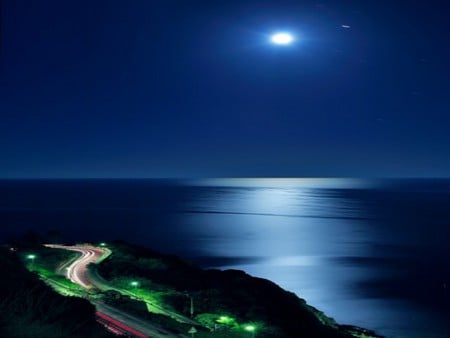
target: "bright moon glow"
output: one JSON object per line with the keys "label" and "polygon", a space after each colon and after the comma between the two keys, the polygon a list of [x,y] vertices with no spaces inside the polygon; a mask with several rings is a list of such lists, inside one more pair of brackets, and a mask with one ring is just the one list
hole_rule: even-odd
{"label": "bright moon glow", "polygon": [[271,40],[273,43],[281,45],[287,45],[293,42],[294,38],[291,34],[287,33],[277,33],[273,35],[272,34]]}

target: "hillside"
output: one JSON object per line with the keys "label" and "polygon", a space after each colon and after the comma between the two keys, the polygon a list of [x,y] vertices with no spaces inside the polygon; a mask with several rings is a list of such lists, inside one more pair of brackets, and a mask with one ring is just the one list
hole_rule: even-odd
{"label": "hillside", "polygon": [[[258,332],[258,337],[275,337],[342,338],[358,336],[375,336],[375,334],[363,329],[339,325],[293,293],[284,290],[271,281],[251,276],[242,271],[234,270],[205,270],[176,256],[166,255],[141,247],[121,242],[109,243],[113,255],[96,267],[99,274],[109,283],[120,289],[128,288],[141,299],[151,300],[156,304],[185,315],[189,317],[191,310],[196,320],[213,329],[227,330],[231,333],[239,328],[251,326]],[[190,299],[193,303],[192,309]]]}
{"label": "hillside", "polygon": [[30,272],[24,267],[23,263],[15,253],[6,247],[0,249],[0,269],[3,273],[0,279],[0,337],[17,338],[38,338],[42,337],[53,338],[101,338],[114,337],[95,321],[95,308],[88,301],[78,298],[61,296],[38,278],[36,274]]}

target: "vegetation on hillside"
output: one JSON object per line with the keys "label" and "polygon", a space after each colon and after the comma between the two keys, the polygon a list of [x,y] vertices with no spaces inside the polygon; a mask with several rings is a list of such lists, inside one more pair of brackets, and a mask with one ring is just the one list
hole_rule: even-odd
{"label": "vegetation on hillside", "polygon": [[[94,307],[83,299],[68,296],[89,297],[91,301],[105,304],[150,321],[154,325],[185,335],[194,325],[197,331],[195,338],[247,338],[253,336],[260,338],[278,337],[339,338],[362,337],[377,337],[373,332],[355,327],[339,325],[319,311],[311,307],[291,292],[287,292],[268,280],[252,277],[239,270],[205,270],[176,256],[162,254],[145,248],[118,242],[107,244],[113,253],[100,264],[89,265],[89,274],[98,284],[99,288],[93,288],[88,291],[66,279],[61,273],[71,260],[75,259],[79,254],[67,250],[51,249],[42,246],[43,241],[32,232],[27,241],[22,241],[18,253],[5,249],[1,251],[0,267],[12,273],[1,281],[3,287],[0,296],[0,336],[13,337],[107,337],[108,333],[95,322]],[[56,293],[36,277],[38,275],[61,294]],[[14,283],[13,279],[19,279],[20,283]],[[192,317],[197,324],[188,321]]]}
{"label": "vegetation on hillside", "polygon": [[142,299],[152,300],[158,305],[189,316],[191,310],[190,299],[195,303],[195,319],[213,330],[228,331],[228,337],[234,332],[241,332],[247,327],[254,327],[258,332],[257,337],[279,337],[338,338],[353,337],[362,332],[355,328],[355,335],[350,334],[348,330],[341,327],[322,313],[308,305],[294,294],[286,291],[268,280],[252,277],[242,271],[234,270],[204,270],[175,256],[161,254],[145,248],[133,246],[120,242],[110,244],[113,254],[96,268],[100,275],[119,288],[128,290]]}
{"label": "vegetation on hillside", "polygon": [[112,337],[95,319],[95,308],[86,300],[79,298],[62,296],[54,291],[38,278],[36,274],[29,271],[25,268],[20,256],[21,254],[4,247],[0,249],[0,270],[4,272],[0,281],[0,337],[19,338],[36,338],[40,337],[55,338],[69,338]]}

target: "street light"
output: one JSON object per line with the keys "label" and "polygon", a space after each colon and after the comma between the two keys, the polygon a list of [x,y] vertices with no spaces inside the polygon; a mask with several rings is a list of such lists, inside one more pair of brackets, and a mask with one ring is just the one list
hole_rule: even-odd
{"label": "street light", "polygon": [[228,316],[227,316],[223,315],[225,316],[221,316],[215,321],[221,324],[225,324],[227,325],[231,324],[234,320],[234,319]]}
{"label": "street light", "polygon": [[36,255],[32,254],[30,254],[25,257],[30,260],[31,260],[31,268],[34,264],[34,261],[36,257]]}
{"label": "street light", "polygon": [[[135,295],[136,295],[137,291],[136,293],[137,290],[136,290],[139,285],[139,282],[135,281],[133,281],[129,283],[131,284],[130,285],[133,287]],[[138,297],[137,295],[136,297]]]}
{"label": "street light", "polygon": [[194,300],[193,296],[189,296],[190,300],[190,317],[193,318],[194,312]]}
{"label": "street light", "polygon": [[183,294],[190,299],[190,317],[193,318],[194,312],[194,297],[191,295],[190,295],[188,291],[184,291]]}
{"label": "street light", "polygon": [[256,329],[255,326],[251,325],[246,325],[244,329],[249,332],[251,333],[252,337],[253,338],[255,337],[255,333]]}

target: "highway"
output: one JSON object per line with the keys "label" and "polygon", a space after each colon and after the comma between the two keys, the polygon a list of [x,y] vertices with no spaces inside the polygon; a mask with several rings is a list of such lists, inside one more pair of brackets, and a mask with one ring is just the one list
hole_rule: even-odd
{"label": "highway", "polygon": [[[125,335],[132,337],[136,337],[175,338],[180,336],[155,326],[148,322],[126,313],[116,308],[107,305],[99,301],[91,300],[97,310],[97,320],[112,332]],[[101,289],[105,289],[104,285],[99,285],[87,275],[87,265],[101,261],[105,256],[111,254],[107,248],[100,248],[89,245],[67,246],[50,244],[46,244],[45,247],[74,251],[80,253],[81,256],[67,264],[63,264],[59,270],[65,274],[68,279],[86,289],[96,288]]]}
{"label": "highway", "polygon": [[61,249],[79,252],[81,256],[71,263],[66,269],[65,274],[68,279],[77,284],[83,287],[88,289],[94,287],[92,281],[88,278],[86,273],[88,265],[97,261],[104,255],[108,254],[107,249],[99,248],[91,246],[67,246],[47,244],[46,246],[52,248]]}
{"label": "highway", "polygon": [[116,334],[121,335],[133,334],[135,336],[141,338],[146,338],[148,337],[144,334],[132,328],[127,326],[113,318],[100,312],[96,312],[97,320],[100,323]]}
{"label": "highway", "polygon": [[98,275],[97,271],[92,271],[91,269],[89,276],[91,280],[95,281],[95,285],[100,289],[105,290],[114,290],[118,292],[129,296],[135,299],[139,299],[147,304],[148,309],[152,312],[165,315],[170,317],[180,322],[195,326],[200,324],[196,321],[190,318],[172,311],[166,309],[154,303],[144,299],[140,298],[134,293],[128,290],[119,289],[108,285],[107,281],[105,281],[102,277]]}

